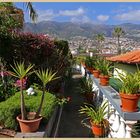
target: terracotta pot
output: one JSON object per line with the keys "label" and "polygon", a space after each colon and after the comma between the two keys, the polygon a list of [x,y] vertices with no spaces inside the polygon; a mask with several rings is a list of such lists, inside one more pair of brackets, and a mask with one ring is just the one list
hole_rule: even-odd
{"label": "terracotta pot", "polygon": [[[18,115],[16,119],[18,120],[20,126],[21,132],[25,133],[34,132],[38,130],[40,123],[40,122],[42,118],[41,115],[39,118],[31,120],[23,120],[21,119],[21,115],[22,114]],[[35,115],[35,112],[29,112],[29,115]]]}
{"label": "terracotta pot", "polygon": [[95,78],[99,78],[100,72],[99,70],[93,70],[92,73],[93,74]]}
{"label": "terracotta pot", "polygon": [[103,136],[105,134],[105,130],[103,125],[95,125],[95,124],[91,122],[91,127],[92,131],[95,136]]}
{"label": "terracotta pot", "polygon": [[104,86],[108,86],[109,82],[109,76],[103,75],[101,75],[99,76],[100,80],[100,85]]}
{"label": "terracotta pot", "polygon": [[103,136],[108,133],[109,129],[109,124],[108,120],[104,120],[104,126],[103,124],[101,125],[102,124],[99,125],[95,124],[90,121],[91,125],[91,127],[92,131],[95,136]]}
{"label": "terracotta pot", "polygon": [[95,69],[88,67],[87,68],[90,73],[93,73],[91,72]]}
{"label": "terracotta pot", "polygon": [[122,106],[121,106],[123,111],[128,112],[137,112],[138,110],[138,105],[137,107],[139,99],[140,96],[137,94],[131,94],[131,95],[120,93],[121,100]]}

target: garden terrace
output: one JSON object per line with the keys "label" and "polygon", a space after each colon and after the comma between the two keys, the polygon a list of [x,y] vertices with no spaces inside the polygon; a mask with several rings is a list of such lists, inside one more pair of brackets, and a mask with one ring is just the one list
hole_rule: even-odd
{"label": "garden terrace", "polygon": [[[94,88],[94,92],[96,92],[98,96],[97,97],[97,101],[101,102],[107,101],[109,106],[108,108],[108,112],[109,112],[107,116],[106,117],[112,124],[113,123],[111,127],[111,131],[108,137],[117,138],[121,138],[130,137],[131,129],[133,124],[134,124],[139,120],[140,116],[140,111],[129,113],[131,112],[126,112],[122,111],[121,106],[120,107],[121,103],[120,97],[118,92],[110,86],[101,86],[99,80],[100,79],[95,78],[87,68],[82,65],[81,65],[80,69],[83,76],[84,76],[85,74],[88,79],[89,77],[93,80],[94,84],[93,83]],[[117,117],[114,117],[114,119],[112,123],[111,116],[113,114],[115,116],[118,116],[118,118],[120,120],[115,120]],[[118,125],[119,124],[120,128],[119,126],[117,130],[115,130]],[[110,111],[112,112],[110,115]]]}

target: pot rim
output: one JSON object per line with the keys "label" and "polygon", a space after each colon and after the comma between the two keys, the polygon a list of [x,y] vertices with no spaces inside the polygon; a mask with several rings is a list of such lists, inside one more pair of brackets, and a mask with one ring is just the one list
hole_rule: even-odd
{"label": "pot rim", "polygon": [[94,70],[92,71],[96,73],[97,72],[101,72],[98,70]]}
{"label": "pot rim", "polygon": [[119,93],[121,97],[129,97],[127,98],[131,97],[129,98],[134,97],[140,97],[140,94],[128,94],[120,92],[121,93]]}
{"label": "pot rim", "polygon": [[102,78],[109,78],[109,75],[103,75],[101,73],[99,77]]}
{"label": "pot rim", "polygon": [[[25,122],[27,123],[30,122],[39,121],[43,118],[40,114],[39,118],[28,120],[23,120],[19,117],[21,117],[21,114],[19,114],[16,118],[17,120],[21,122]],[[36,114],[36,112],[28,112],[31,113]]]}

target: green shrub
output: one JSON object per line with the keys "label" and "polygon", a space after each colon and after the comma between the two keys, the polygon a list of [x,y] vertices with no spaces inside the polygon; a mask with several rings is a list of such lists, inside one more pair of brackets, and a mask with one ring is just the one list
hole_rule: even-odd
{"label": "green shrub", "polygon": [[[1,102],[0,105],[0,124],[3,125],[7,128],[13,129],[17,130],[18,128],[18,124],[16,120],[16,116],[20,114],[20,94],[18,91],[15,95],[5,101]],[[49,118],[52,114],[57,102],[56,101],[56,97],[53,95],[49,93],[45,94],[44,104],[43,105],[41,114],[43,117],[43,122],[45,123],[47,122]],[[39,100],[41,100],[41,96],[42,92],[40,91],[38,91],[36,95],[30,96],[25,93],[26,94],[25,96],[26,108],[28,112],[31,111],[31,112],[36,111],[39,105]]]}

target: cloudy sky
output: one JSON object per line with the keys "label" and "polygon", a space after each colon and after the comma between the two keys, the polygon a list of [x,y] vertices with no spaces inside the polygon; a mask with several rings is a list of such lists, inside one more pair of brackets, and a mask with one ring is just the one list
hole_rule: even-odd
{"label": "cloudy sky", "polygon": [[[47,2],[33,2],[33,5],[36,10],[38,14],[38,22],[43,21],[52,21],[67,22],[67,21],[79,23],[92,23],[107,24],[111,24],[130,23],[135,23],[139,24],[140,22],[140,2],[136,3],[130,2],[132,3],[106,2],[80,2],[75,3],[71,2]],[[30,22],[30,20],[28,14],[28,10],[27,12],[25,5],[21,2],[17,2],[19,3],[15,3],[16,6],[23,9],[25,13],[25,20],[26,22]]]}

